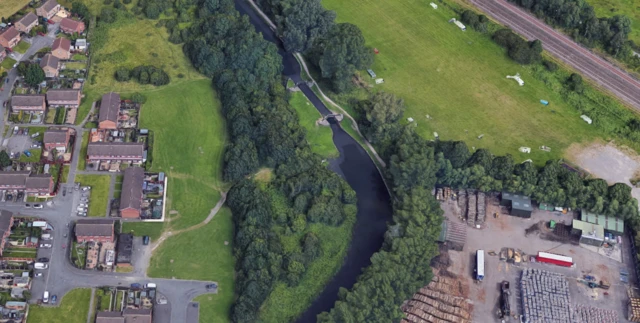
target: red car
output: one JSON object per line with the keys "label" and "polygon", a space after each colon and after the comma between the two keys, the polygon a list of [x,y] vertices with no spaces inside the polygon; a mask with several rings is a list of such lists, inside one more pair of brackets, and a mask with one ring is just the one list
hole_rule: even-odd
{"label": "red car", "polygon": [[36,33],[41,36],[45,36],[45,33],[41,32]]}

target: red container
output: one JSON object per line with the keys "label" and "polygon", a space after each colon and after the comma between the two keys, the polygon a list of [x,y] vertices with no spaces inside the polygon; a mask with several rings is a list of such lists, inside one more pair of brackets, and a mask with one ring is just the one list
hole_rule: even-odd
{"label": "red container", "polygon": [[546,263],[554,264],[559,266],[570,267],[573,265],[573,261],[571,257],[564,256],[550,253],[542,252],[538,252],[538,254],[536,257],[536,261]]}

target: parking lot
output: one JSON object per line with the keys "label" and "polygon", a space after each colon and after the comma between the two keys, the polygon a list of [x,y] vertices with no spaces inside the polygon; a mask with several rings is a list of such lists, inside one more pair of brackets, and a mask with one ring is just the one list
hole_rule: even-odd
{"label": "parking lot", "polygon": [[[500,283],[505,280],[510,282],[511,290],[510,302],[512,316],[518,317],[524,312],[521,305],[520,280],[524,268],[541,269],[566,276],[571,297],[571,303],[575,307],[579,304],[604,309],[615,310],[620,321],[625,321],[628,300],[627,293],[628,286],[620,282],[621,271],[627,271],[631,285],[635,280],[630,248],[627,237],[622,241],[622,263],[582,247],[578,243],[577,239],[571,236],[563,237],[556,237],[546,224],[551,220],[571,225],[572,215],[535,209],[530,219],[509,216],[506,209],[500,207],[497,198],[488,198],[486,223],[482,229],[467,227],[467,237],[463,251],[448,250],[453,265],[449,270],[454,273],[458,273],[462,284],[469,287],[468,298],[474,301],[474,319],[483,318],[483,322],[500,322],[497,312],[500,307]],[[571,268],[541,263],[530,262],[531,257],[542,251],[572,257],[575,265]],[[516,264],[500,260],[499,254],[502,248],[511,248],[522,251],[524,263]],[[481,282],[474,281],[474,272],[476,261],[476,251],[479,249],[485,250],[485,279]],[[598,280],[608,281],[611,286],[608,290],[590,288],[578,281],[585,275],[592,275]],[[451,221],[460,221],[457,216],[454,201],[449,201],[442,204],[446,217]],[[501,214],[496,218],[492,215],[496,212]]]}
{"label": "parking lot", "polygon": [[[72,209],[75,215],[81,217],[86,217],[89,206],[90,197],[91,193],[91,188],[87,186],[82,187],[77,182],[73,189],[73,200]],[[68,189],[67,194],[68,194],[71,189]]]}

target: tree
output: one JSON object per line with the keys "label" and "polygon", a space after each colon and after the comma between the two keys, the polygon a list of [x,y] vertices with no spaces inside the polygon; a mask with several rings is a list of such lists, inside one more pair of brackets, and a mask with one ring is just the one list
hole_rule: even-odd
{"label": "tree", "polygon": [[113,9],[109,8],[102,8],[99,18],[101,23],[107,23],[107,24],[115,22],[116,18],[116,13]]}
{"label": "tree", "polygon": [[1,150],[3,151],[0,151],[0,166],[4,168],[9,166],[13,163],[12,162],[8,154],[5,150]]}
{"label": "tree", "polygon": [[82,19],[86,21],[90,16],[90,12],[87,6],[83,3],[79,1],[74,1],[72,4],[71,8],[71,12],[81,17],[82,17]]}
{"label": "tree", "polygon": [[326,10],[322,5],[320,0],[295,0],[282,12],[282,17],[284,17],[278,27],[279,31],[283,36],[285,49],[290,52],[306,52],[311,48],[317,38],[327,33],[334,24],[336,15],[334,11]]}
{"label": "tree", "polygon": [[568,79],[567,82],[567,87],[568,89],[577,93],[582,93],[584,90],[584,86],[582,77],[578,74],[574,73],[572,73]]}
{"label": "tree", "polygon": [[151,3],[147,5],[145,11],[145,16],[150,19],[155,19],[159,18],[161,10],[160,10],[159,6],[155,3]]}
{"label": "tree", "polygon": [[40,66],[36,64],[29,64],[26,71],[25,76],[25,82],[31,86],[36,86],[44,81],[45,77],[45,73],[44,72]]}
{"label": "tree", "polygon": [[26,74],[28,69],[29,63],[23,61],[18,64],[17,69],[18,75],[22,76],[23,78]]}
{"label": "tree", "polygon": [[494,158],[492,164],[490,171],[491,176],[496,179],[501,180],[507,180],[512,176],[514,168],[514,164],[513,157],[509,154],[505,155]]}
{"label": "tree", "polygon": [[118,67],[115,73],[115,79],[120,82],[125,82],[130,80],[130,71],[128,68],[121,66],[122,67]]}
{"label": "tree", "polygon": [[341,23],[333,26],[326,38],[316,44],[315,55],[315,60],[320,68],[322,73],[322,77],[331,80],[333,89],[337,92],[342,92],[350,88],[350,80],[355,71],[367,68],[373,63],[373,54],[371,50],[365,46],[365,40],[359,28],[353,24],[345,23]]}

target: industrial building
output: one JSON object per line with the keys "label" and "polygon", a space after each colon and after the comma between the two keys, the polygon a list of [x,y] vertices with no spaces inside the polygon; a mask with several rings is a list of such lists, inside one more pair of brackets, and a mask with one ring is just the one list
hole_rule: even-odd
{"label": "industrial building", "polygon": [[500,205],[508,207],[510,215],[516,216],[524,218],[530,218],[532,214],[533,210],[531,199],[527,196],[512,193],[508,192],[503,192],[502,191]]}
{"label": "industrial building", "polygon": [[605,241],[604,230],[603,226],[597,224],[586,222],[580,220],[574,219],[572,222],[572,233],[580,236],[579,243],[599,247],[601,247]]}

